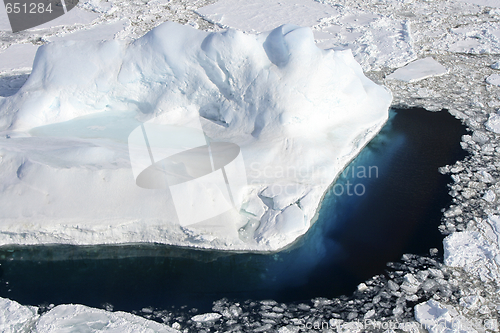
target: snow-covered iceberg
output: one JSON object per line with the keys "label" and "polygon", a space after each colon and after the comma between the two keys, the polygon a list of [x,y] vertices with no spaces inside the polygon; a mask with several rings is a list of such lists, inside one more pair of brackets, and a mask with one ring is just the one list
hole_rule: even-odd
{"label": "snow-covered iceberg", "polygon": [[[210,33],[172,23],[165,23],[133,42],[115,40],[103,42],[65,41],[50,43],[39,48],[30,77],[17,94],[0,100],[0,203],[3,208],[0,212],[0,244],[37,244],[48,243],[91,244],[149,242],[217,249],[269,251],[280,249],[291,243],[310,228],[323,194],[346,165],[380,129],[387,119],[392,96],[390,91],[366,78],[350,51],[322,50],[315,46],[312,30],[288,24],[255,36],[231,29],[220,33]],[[152,166],[159,155],[164,161],[179,152],[198,146],[209,148],[212,175],[222,169],[210,147],[231,147],[234,156],[223,162],[226,170],[217,176],[223,189],[217,194],[210,188],[188,186],[179,192],[194,212],[204,211],[208,202],[231,196],[233,209],[194,223],[180,223],[177,203],[172,200],[172,187],[156,186],[141,186],[140,173],[149,166],[144,165],[134,174],[133,163],[146,163],[149,155]],[[191,169],[184,164],[178,174],[203,176],[207,171],[197,164]],[[244,168],[243,172],[231,173],[229,165],[242,154],[235,168]],[[169,141],[170,147],[152,147],[148,141]],[[131,148],[130,135],[143,138],[131,142],[143,146],[143,150]],[[206,204],[197,206],[191,195],[198,195]],[[163,127],[166,131],[157,137],[150,129]],[[133,151],[139,151],[140,159],[135,158]]]}

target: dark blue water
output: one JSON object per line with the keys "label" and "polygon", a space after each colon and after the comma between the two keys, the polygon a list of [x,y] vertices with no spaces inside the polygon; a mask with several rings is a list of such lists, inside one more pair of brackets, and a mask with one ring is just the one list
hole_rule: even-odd
{"label": "dark blue water", "polygon": [[316,297],[332,297],[352,293],[356,285],[374,275],[383,273],[388,261],[397,261],[403,253],[427,254],[430,247],[435,247],[442,251],[442,237],[438,231],[442,209],[450,203],[447,185],[451,178],[438,173],[437,168],[464,158],[466,153],[459,146],[461,136],[466,134],[464,126],[446,111],[434,113],[420,109],[392,110],[390,120],[380,133],[349,166],[325,196],[317,221],[312,228],[289,249],[273,254],[244,254],[197,250],[155,245],[102,246],[83,247],[67,246],[49,246],[0,248],[0,295],[30,305],[73,303],[102,307],[104,303],[112,304],[116,310],[132,311],[151,306],[162,309],[186,305],[208,312],[214,300],[226,297],[233,300],[260,299],[274,299],[280,302],[289,302],[306,300]]}

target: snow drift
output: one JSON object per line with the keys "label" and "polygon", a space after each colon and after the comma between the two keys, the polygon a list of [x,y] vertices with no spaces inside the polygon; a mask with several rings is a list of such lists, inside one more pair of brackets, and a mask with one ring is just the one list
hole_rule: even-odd
{"label": "snow drift", "polygon": [[[0,244],[29,244],[52,243],[88,244],[147,242],[220,249],[269,251],[283,248],[308,230],[325,191],[347,164],[381,128],[387,119],[392,96],[389,91],[367,79],[349,51],[321,50],[315,46],[312,30],[288,24],[255,36],[231,29],[220,33],[210,33],[166,22],[135,41],[80,42],[66,41],[50,43],[39,48],[30,77],[18,93],[0,101],[0,129],[4,132],[0,141],[0,203],[7,208],[0,211]],[[140,188],[134,179],[127,144],[129,134],[146,123],[185,127],[199,121],[208,143],[226,142],[240,147],[247,177],[246,186],[240,188],[241,209],[184,227],[177,220],[174,207],[165,189]]]}

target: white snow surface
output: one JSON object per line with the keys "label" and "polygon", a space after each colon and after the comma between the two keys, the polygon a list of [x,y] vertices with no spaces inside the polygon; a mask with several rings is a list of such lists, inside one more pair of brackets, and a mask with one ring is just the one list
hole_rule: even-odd
{"label": "white snow surface", "polygon": [[68,304],[70,305],[59,305],[41,316],[36,322],[34,332],[39,333],[68,332],[68,333],[93,332],[134,333],[177,333],[180,332],[166,325],[159,323],[131,314],[119,311],[115,312],[110,312],[105,310],[87,307],[88,306]]}
{"label": "white snow surface", "polygon": [[485,124],[486,129],[490,131],[495,133],[500,134],[500,114],[497,113],[493,113],[489,115],[489,119],[488,120]]}
{"label": "white snow surface", "polygon": [[434,46],[437,49],[444,50],[456,53],[481,54],[491,53],[492,54],[500,53],[500,22],[485,22],[483,23],[479,23],[471,24],[465,27],[461,27],[451,28],[449,33],[442,39],[436,39]]}
{"label": "white snow surface", "polygon": [[3,73],[15,71],[31,70],[33,62],[38,46],[31,44],[15,44],[3,51],[0,51],[0,73]]}
{"label": "white snow surface", "polygon": [[356,59],[362,66],[364,70],[376,70],[382,67],[396,68],[402,66],[416,58],[411,37],[410,28],[406,21],[396,20],[390,17],[351,8],[347,9],[341,6],[332,6],[311,0],[259,0],[255,1],[235,0],[223,0],[197,10],[198,13],[208,20],[225,28],[233,28],[244,31],[264,32],[286,23],[312,27],[318,47],[325,49],[334,48],[347,48],[352,50]]}
{"label": "white snow surface", "polygon": [[37,308],[30,306],[24,306],[14,301],[0,297],[0,331],[4,333],[28,333],[32,331],[35,321],[38,319]]}
{"label": "white snow surface", "polygon": [[500,284],[500,216],[493,215],[488,218],[484,233],[471,231],[456,232],[446,237],[444,241],[444,261],[446,265],[453,267],[462,267],[467,271],[477,276],[482,280],[486,282],[492,281]]}
{"label": "white snow surface", "polygon": [[500,86],[500,75],[498,74],[492,74],[486,78],[486,82],[493,85]]}
{"label": "white snow surface", "polygon": [[131,314],[123,312],[112,312],[80,305],[60,305],[53,308],[49,311],[40,316],[37,314],[38,308],[30,306],[24,306],[14,301],[0,297],[0,331],[4,333],[52,333],[56,332],[77,333],[87,332],[140,333],[177,333],[180,332],[166,325],[159,323]]}
{"label": "white snow surface", "polygon": [[438,62],[431,57],[426,58],[417,60],[403,67],[399,68],[394,72],[387,77],[387,79],[394,79],[407,82],[413,82],[421,80],[429,77],[442,75],[447,73],[447,69]]}
{"label": "white snow surface", "polygon": [[47,29],[56,27],[61,26],[65,26],[77,24],[85,25],[90,23],[99,17],[99,14],[94,12],[90,12],[77,7],[75,7],[69,11],[65,14],[55,19],[41,25],[31,28],[31,30]]}
{"label": "white snow surface", "polygon": [[254,1],[234,0],[222,0],[215,3],[199,9],[196,11],[202,16],[226,28],[233,28],[244,31],[253,32],[260,32],[269,31],[283,24],[293,24],[301,26],[313,26],[321,22],[321,20],[333,16],[338,16],[340,13],[336,8],[310,0],[282,0],[278,1],[258,0]]}
{"label": "white snow surface", "polygon": [[[88,244],[150,242],[218,249],[267,251],[283,248],[308,230],[324,192],[346,165],[380,129],[387,119],[391,96],[389,91],[366,78],[350,51],[324,51],[315,46],[312,29],[287,25],[256,35],[230,30],[218,33],[209,33],[173,23],[165,23],[131,43],[121,40],[103,41],[64,41],[47,44],[38,49],[30,78],[17,94],[0,100],[0,128],[4,131],[0,140],[0,201],[10,209],[0,211],[0,244],[32,244],[51,243]],[[164,191],[140,188],[135,183],[128,155],[127,138],[131,131],[145,121],[180,126],[199,118],[208,140],[230,142],[240,145],[249,185],[242,191],[244,210],[235,216],[229,216],[182,228]]]}
{"label": "white snow surface", "polygon": [[458,1],[467,3],[474,4],[482,6],[495,7],[499,7],[500,9],[500,0],[458,0]]}
{"label": "white snow surface", "polygon": [[62,40],[95,40],[99,41],[104,40],[110,40],[114,38],[117,34],[121,32],[129,26],[130,22],[128,19],[123,19],[115,22],[97,25],[87,29],[77,30],[79,31],[67,34],[63,34],[59,36],[54,36],[47,39],[52,42]]}

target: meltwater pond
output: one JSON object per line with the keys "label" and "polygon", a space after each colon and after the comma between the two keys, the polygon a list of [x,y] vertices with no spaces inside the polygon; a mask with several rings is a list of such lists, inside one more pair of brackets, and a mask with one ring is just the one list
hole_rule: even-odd
{"label": "meltwater pond", "polygon": [[317,297],[333,297],[353,292],[357,284],[376,274],[383,273],[387,261],[397,261],[403,253],[427,254],[429,249],[435,247],[442,251],[442,237],[438,231],[442,211],[451,201],[447,185],[452,179],[438,173],[438,167],[453,163],[466,156],[459,143],[462,135],[466,134],[465,127],[447,112],[429,112],[422,109],[392,110],[390,120],[377,136],[346,169],[324,197],[316,224],[290,248],[275,254],[230,253],[197,250],[155,245],[99,246],[84,247],[66,246],[10,247],[0,249],[0,296],[15,300],[23,304],[37,305],[76,303],[97,307],[112,304],[115,310],[133,311],[148,307],[163,309],[185,305],[209,312],[213,301],[226,297],[232,300],[273,299],[282,302],[302,301]]}

